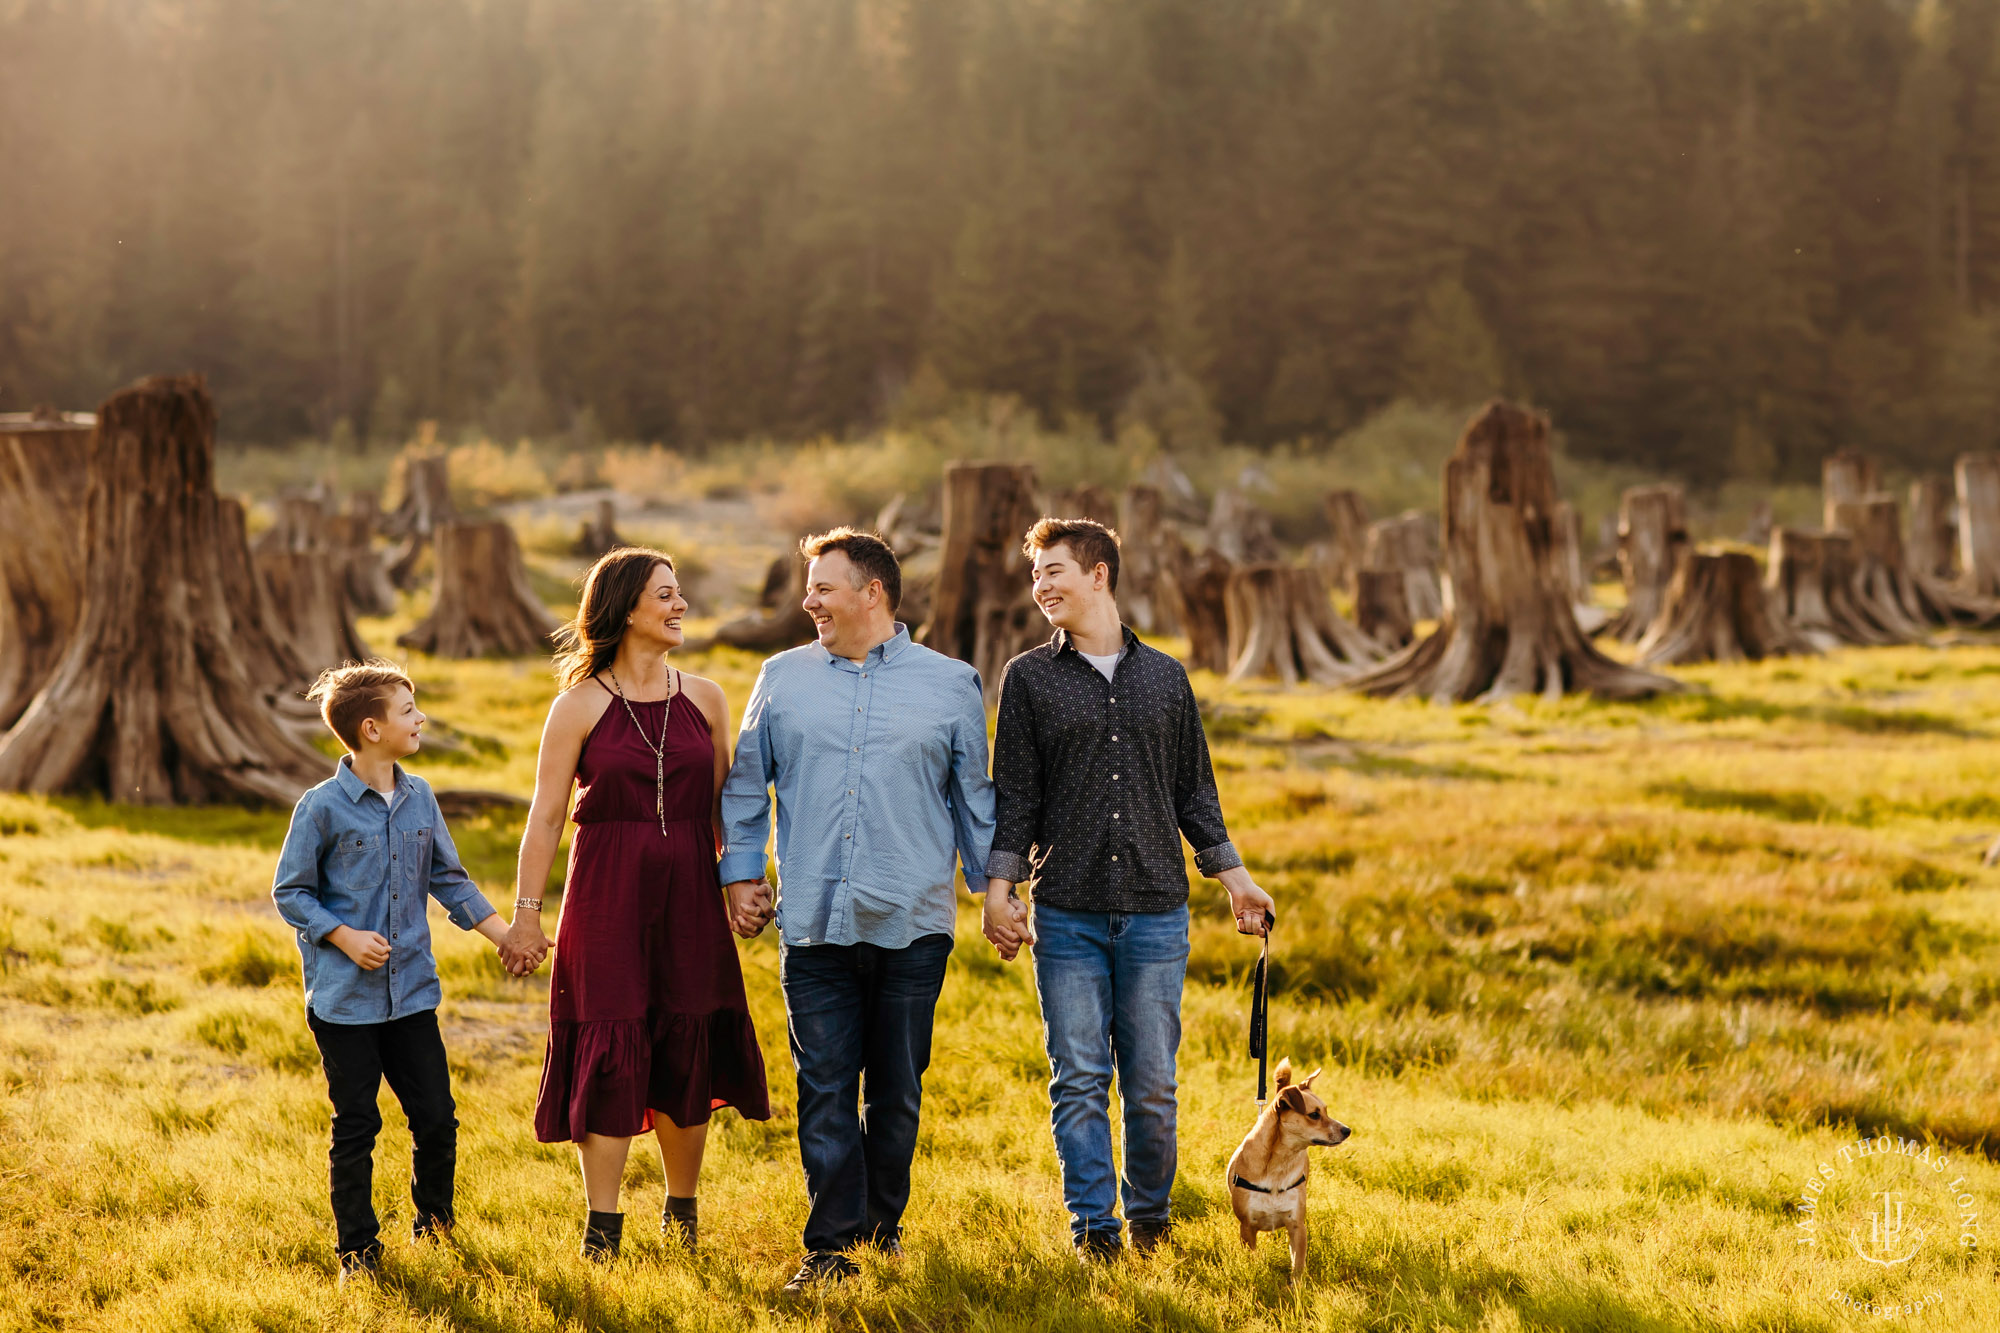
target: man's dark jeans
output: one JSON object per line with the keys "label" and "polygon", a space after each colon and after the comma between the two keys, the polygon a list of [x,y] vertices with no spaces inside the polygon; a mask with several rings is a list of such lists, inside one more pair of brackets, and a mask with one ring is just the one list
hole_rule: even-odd
{"label": "man's dark jeans", "polygon": [[326,1022],[308,1012],[308,1022],[321,1054],[333,1111],[330,1159],[331,1201],[337,1229],[337,1251],[342,1256],[365,1253],[379,1246],[379,1222],[372,1203],[373,1148],[382,1123],[376,1099],[385,1077],[405,1112],[413,1142],[411,1196],[415,1209],[413,1228],[422,1232],[452,1222],[457,1125],[447,1063],[434,1009],[379,1024],[342,1024]]}
{"label": "man's dark jeans", "polygon": [[900,1223],[910,1195],[910,1169],[917,1141],[923,1076],[930,1060],[933,1018],[953,939],[933,933],[897,950],[864,944],[785,947],[781,969],[792,1055],[797,1071],[799,1144],[811,1205],[802,1241],[809,1252],[842,1251],[862,1241],[885,1245],[900,1238]]}

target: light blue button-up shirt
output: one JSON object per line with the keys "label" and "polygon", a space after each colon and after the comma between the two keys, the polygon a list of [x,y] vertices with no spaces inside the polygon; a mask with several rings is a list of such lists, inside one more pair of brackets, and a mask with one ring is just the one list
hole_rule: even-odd
{"label": "light blue button-up shirt", "polygon": [[719,868],[724,883],[756,879],[764,873],[773,787],[777,795],[778,927],[785,947],[864,943],[898,949],[927,934],[954,933],[954,862],[961,862],[969,890],[982,893],[994,826],[994,792],[987,770],[987,731],[979,677],[972,667],[914,643],[900,623],[894,636],[856,664],[813,643],[773,656],[763,664],[748,702],[733,765],[720,797],[727,848]]}
{"label": "light blue button-up shirt", "polygon": [[[442,992],[428,934],[427,901],[435,896],[458,927],[469,930],[495,912],[462,867],[429,784],[395,765],[395,795],[386,797],[355,774],[344,756],[333,777],[305,792],[295,808],[274,879],[273,897],[300,950],[307,1006],[323,1021],[344,1024],[381,1023],[438,1007]],[[325,938],[340,925],[379,933],[391,944],[388,962],[373,971],[363,970]]]}

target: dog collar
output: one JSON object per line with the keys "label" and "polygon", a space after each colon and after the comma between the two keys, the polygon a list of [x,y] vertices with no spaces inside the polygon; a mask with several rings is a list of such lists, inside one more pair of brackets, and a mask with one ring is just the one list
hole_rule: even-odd
{"label": "dog collar", "polygon": [[1303,1174],[1290,1185],[1279,1189],[1258,1185],[1248,1181],[1239,1176],[1231,1176],[1232,1184],[1254,1192],[1270,1195],[1275,1195],[1289,1192],[1304,1184],[1307,1178],[1307,1174]]}

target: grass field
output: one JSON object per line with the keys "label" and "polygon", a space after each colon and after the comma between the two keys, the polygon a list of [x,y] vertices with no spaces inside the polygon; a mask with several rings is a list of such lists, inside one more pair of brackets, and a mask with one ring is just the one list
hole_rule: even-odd
{"label": "grass field", "polygon": [[[704,1249],[693,1260],[658,1243],[658,1161],[634,1153],[626,1257],[602,1271],[574,1257],[582,1204],[570,1154],[531,1141],[546,982],[508,980],[479,941],[435,918],[461,1124],[460,1229],[448,1250],[395,1241],[379,1287],[336,1291],[325,1178],[326,1102],[300,1003],[296,957],[267,897],[284,812],[132,810],[79,800],[0,797],[0,1327],[144,1330],[999,1329],[1831,1329],[1892,1323],[1835,1301],[1936,1302],[1898,1326],[2000,1329],[1993,1259],[1957,1244],[1961,1217],[1937,1215],[1920,1256],[1892,1269],[1796,1244],[1802,1184],[1858,1135],[1899,1134],[1947,1157],[1956,1198],[2000,1195],[1999,875],[1978,862],[2000,822],[2000,647],[1858,651],[1815,661],[1689,671],[1702,691],[1645,704],[1442,709],[1199,681],[1235,841],[1280,904],[1272,1052],[1327,1069],[1318,1086],[1355,1138],[1315,1158],[1309,1281],[1293,1291],[1276,1237],[1250,1256],[1235,1241],[1221,1168],[1252,1117],[1253,1067],[1242,1055],[1250,947],[1231,933],[1220,890],[1198,882],[1183,1058],[1180,1229],[1170,1252],[1085,1271],[1067,1256],[1030,971],[998,964],[966,909],[938,1021],[906,1257],[798,1307],[780,1301],[804,1212],[774,943],[766,936],[741,951],[778,1108],[768,1125],[718,1116],[703,1191]],[[527,789],[549,681],[540,663],[413,663],[426,710],[477,740],[473,762],[416,764],[437,784]],[[457,840],[492,898],[508,897],[515,826],[489,818],[459,825]],[[389,1097],[376,1191],[389,1237],[407,1225],[407,1137]],[[756,661],[727,651],[682,664],[718,677],[740,710]]]}

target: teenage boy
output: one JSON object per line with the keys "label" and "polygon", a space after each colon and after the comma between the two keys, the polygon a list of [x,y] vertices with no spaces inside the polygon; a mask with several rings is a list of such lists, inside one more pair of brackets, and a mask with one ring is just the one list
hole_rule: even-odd
{"label": "teenage boy", "polygon": [[895,615],[902,587],[892,549],[877,536],[841,527],[801,543],[808,566],[804,607],[817,626],[817,641],[766,660],[749,697],[733,765],[720,799],[726,839],[720,877],[747,900],[763,872],[775,787],[782,985],[798,1086],[798,1139],[811,1207],[804,1231],[805,1260],[785,1290],[794,1296],[855,1272],[848,1250],[863,1243],[899,1255],[936,1004],[953,944],[956,864],[974,895],[982,891],[994,817],[984,707],[976,670],[915,643]]}
{"label": "teenage boy", "polygon": [[[1251,879],[1227,836],[1195,696],[1180,662],[1143,644],[1121,624],[1115,598],[1119,561],[1116,533],[1090,520],[1044,518],[1025,535],[1036,602],[1056,631],[1050,641],[1011,660],[1004,675],[993,750],[997,807],[983,930],[1005,961],[1030,943],[1051,1068],[1052,1120],[1074,1245],[1087,1261],[1114,1257],[1122,1246],[1114,1186],[1119,1186],[1134,1248],[1149,1252],[1166,1236],[1176,1161],[1176,1056],[1181,1033],[1180,1005],[1188,948],[1188,882],[1179,840],[1185,835],[1201,873],[1223,882],[1239,932],[1262,935],[1272,900]],[[1122,1182],[1114,1173],[1108,1099],[1115,1070],[1123,1104],[1124,1170]],[[1032,927],[1014,885],[1035,878]]]}
{"label": "teenage boy", "polygon": [[[413,1141],[413,1236],[435,1238],[452,1226],[457,1120],[436,1012],[442,997],[426,919],[427,898],[436,897],[456,924],[502,946],[507,926],[466,875],[428,783],[405,772],[397,760],[417,752],[425,716],[416,708],[411,680],[391,663],[377,660],[326,671],[308,695],[319,700],[323,719],[347,751],[333,777],[305,792],[295,809],[275,875],[273,896],[301,951],[308,1024],[319,1048],[333,1110],[329,1177],[341,1282],[379,1272],[382,1250],[372,1198],[372,1151],[381,1124],[376,1098],[385,1077],[405,1112]],[[527,961],[501,950],[512,971]]]}

